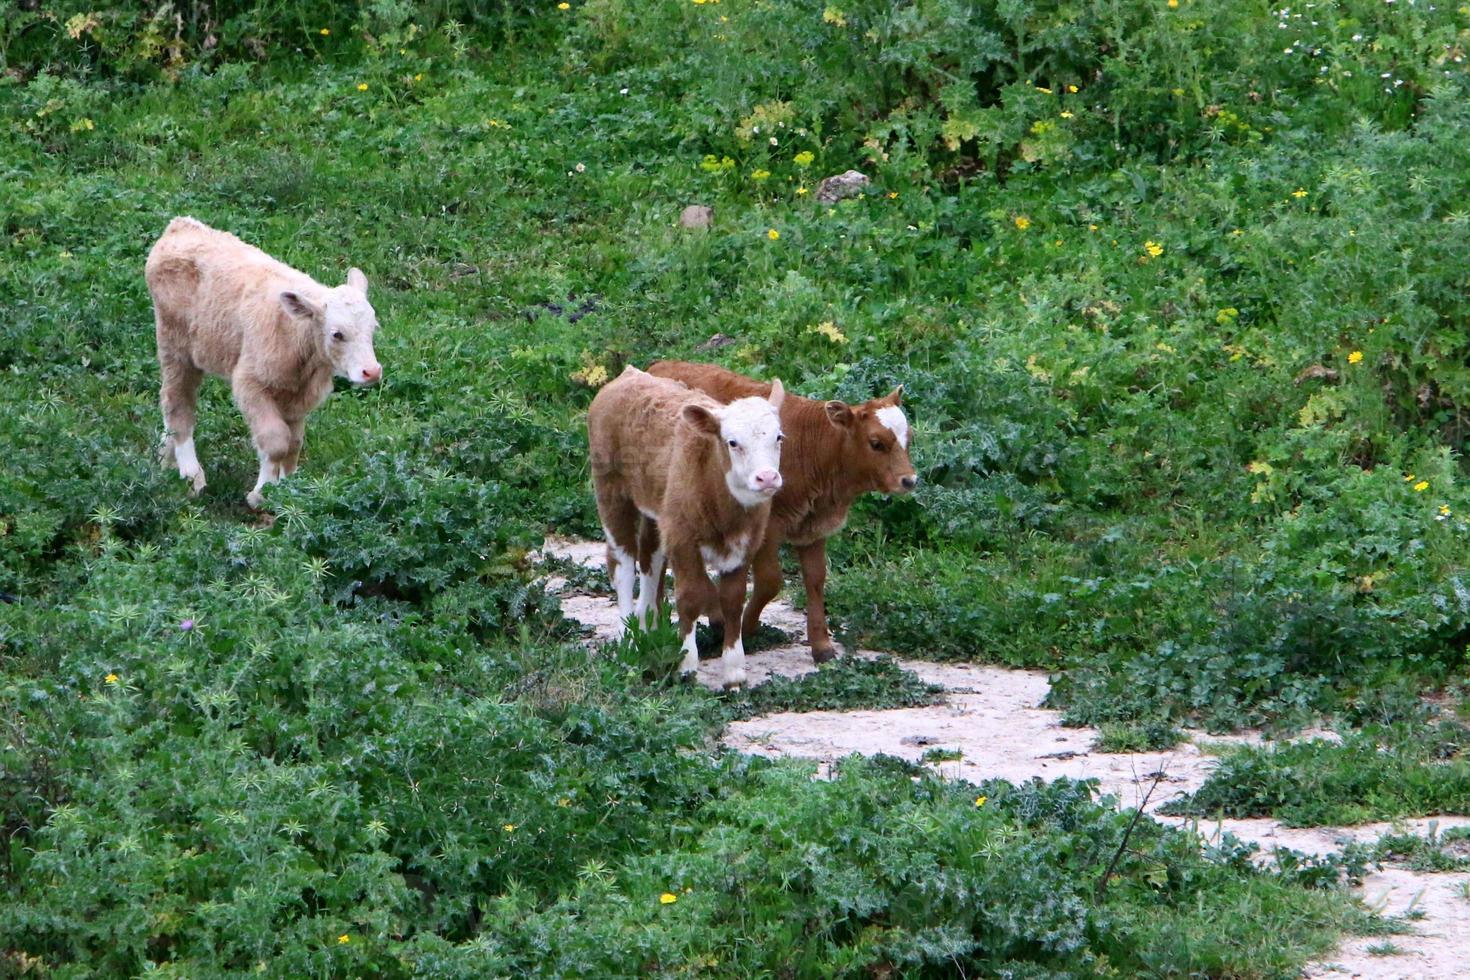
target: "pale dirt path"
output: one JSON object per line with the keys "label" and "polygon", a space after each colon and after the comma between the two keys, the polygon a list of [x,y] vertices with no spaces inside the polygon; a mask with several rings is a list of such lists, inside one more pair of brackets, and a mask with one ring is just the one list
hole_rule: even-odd
{"label": "pale dirt path", "polygon": [[[1039,707],[1050,689],[1045,672],[972,664],[945,664],[894,658],[902,667],[947,690],[945,705],[877,711],[826,711],[772,714],[730,724],[723,739],[725,745],[752,755],[814,759],[824,775],[834,762],[852,753],[885,753],[917,762],[931,747],[959,750],[961,759],[934,765],[943,775],[975,781],[998,777],[1017,783],[1030,779],[1093,778],[1124,807],[1138,806],[1159,772],[1164,775],[1144,810],[1161,822],[1182,826],[1193,820],[1154,813],[1165,802],[1200,788],[1214,764],[1211,745],[1261,741],[1253,732],[1224,738],[1202,735],[1164,752],[1104,753],[1090,749],[1099,735],[1095,729],[1062,727],[1060,712]],[[1470,900],[1460,890],[1470,888],[1470,873],[1423,873],[1389,867],[1369,874],[1357,892],[1371,908],[1391,917],[1413,912],[1412,934],[1349,939],[1328,959],[1308,966],[1305,977],[1375,980],[1470,980]],[[1423,834],[1432,822],[1441,830],[1470,824],[1470,815],[1339,828],[1288,828],[1271,819],[1200,820],[1195,829],[1209,840],[1223,831],[1259,844],[1266,857],[1277,846],[1315,855],[1332,853],[1351,841],[1371,842],[1390,830]],[[767,609],[762,621],[788,632],[797,642],[747,656],[749,684],[756,685],[775,675],[799,676],[815,669],[804,643],[805,617],[780,598]],[[566,616],[592,628],[596,640],[610,639],[618,617],[610,597],[564,589],[560,599]],[[600,568],[605,560],[602,543],[549,539],[545,553]],[[720,688],[720,661],[702,661],[698,681],[713,690]],[[1366,951],[1389,940],[1403,953],[1378,956]],[[564,580],[551,579],[552,590],[563,590]],[[878,652],[859,650],[857,656],[876,657]]]}

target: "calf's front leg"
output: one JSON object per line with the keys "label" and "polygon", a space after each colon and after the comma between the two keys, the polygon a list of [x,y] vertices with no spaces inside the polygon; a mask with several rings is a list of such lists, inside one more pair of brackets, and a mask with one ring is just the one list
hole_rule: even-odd
{"label": "calf's front leg", "polygon": [[745,657],[741,633],[734,625],[741,623],[741,616],[745,601],[748,570],[749,566],[742,562],[738,567],[720,574],[719,597],[724,621],[727,625],[724,636],[724,647],[722,653],[722,682],[726,689],[743,686],[746,682]]}
{"label": "calf's front leg", "polygon": [[696,636],[697,621],[706,608],[714,588],[710,582],[697,546],[685,544],[668,548],[669,563],[675,579],[675,603],[678,616],[678,626],[683,656],[680,667],[681,674],[696,674],[699,664]]}
{"label": "calf's front leg", "polygon": [[285,475],[292,442],[291,430],[275,403],[267,395],[252,390],[247,386],[236,383],[235,398],[249,426],[259,459],[260,466],[257,482],[245,499],[252,509],[259,509],[263,501],[261,492],[265,485],[275,482]]}

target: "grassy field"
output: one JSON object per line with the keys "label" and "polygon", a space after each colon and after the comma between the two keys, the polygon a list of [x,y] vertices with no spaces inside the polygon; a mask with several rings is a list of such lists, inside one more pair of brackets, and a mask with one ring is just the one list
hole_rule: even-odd
{"label": "grassy field", "polygon": [[[883,760],[849,762],[832,782],[711,748],[726,718],[773,705],[923,697],[884,668],[739,701],[645,678],[658,637],[606,655],[583,650],[529,557],[546,533],[596,534],[581,414],[604,378],[659,357],[707,357],[814,397],[869,398],[903,382],[923,489],[908,500],[867,499],[833,545],[829,604],[841,638],[913,656],[1050,668],[1057,704],[1122,745],[1168,744],[1183,727],[1341,725],[1347,742],[1241,756],[1191,803],[1201,813],[1280,813],[1296,821],[1416,814],[1466,806],[1466,731],[1458,719],[1470,625],[1463,448],[1470,421],[1470,7],[1336,0],[1292,9],[1195,1],[1035,3],[585,0],[566,4],[240,3],[90,9],[71,1],[7,10],[0,34],[0,593],[0,740],[0,973],[190,976],[742,975],[1286,976],[1345,929],[1371,927],[1327,863],[1260,871],[1232,846],[1202,851],[1193,837],[1098,806],[1085,785],[950,784]],[[372,282],[385,384],[336,393],[309,423],[301,473],[268,492],[269,528],[244,506],[255,457],[224,383],[206,382],[197,442],[211,484],[197,499],[154,459],[161,428],[144,254],[177,213],[224,227],[328,283],[359,265]],[[862,197],[817,204],[817,182],[852,167],[873,178]],[[679,229],[680,209],[713,206],[709,231]]]}

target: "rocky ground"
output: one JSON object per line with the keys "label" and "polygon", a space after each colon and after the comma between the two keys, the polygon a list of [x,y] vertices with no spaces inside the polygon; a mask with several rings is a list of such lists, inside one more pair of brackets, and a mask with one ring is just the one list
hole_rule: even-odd
{"label": "rocky ground", "polygon": [[[1252,732],[1224,738],[1201,735],[1163,752],[1107,753],[1093,751],[1097,730],[1062,726],[1059,712],[1038,707],[1050,689],[1045,673],[985,665],[945,664],[895,658],[904,668],[946,689],[945,703],[929,707],[874,711],[824,711],[771,714],[731,724],[724,743],[739,751],[773,757],[789,756],[817,760],[822,770],[845,755],[884,753],[917,761],[932,747],[958,750],[960,759],[936,764],[944,774],[967,779],[1093,778],[1125,808],[1140,805],[1159,821],[1181,825],[1194,820],[1157,814],[1163,803],[1200,787],[1214,764],[1216,746],[1260,739]],[[1379,980],[1447,980],[1470,975],[1470,873],[1423,873],[1389,866],[1369,874],[1357,891],[1369,907],[1386,915],[1406,917],[1412,931],[1390,939],[1397,953],[1369,952],[1386,944],[1382,937],[1348,939],[1330,958],[1310,965],[1304,976],[1320,978],[1352,977]],[[1277,846],[1313,854],[1330,853],[1353,841],[1370,842],[1389,831],[1423,833],[1434,823],[1441,830],[1470,824],[1470,815],[1347,827],[1290,828],[1268,818],[1198,822],[1197,830],[1207,838],[1225,831],[1259,844],[1266,855]],[[805,617],[779,598],[762,619],[793,637],[792,643],[748,656],[748,682],[754,686],[775,675],[796,676],[815,669],[804,641]],[[584,593],[554,578],[566,615],[592,628],[597,639],[609,639],[618,619],[608,595]],[[601,542],[550,540],[545,553],[595,567],[605,561]],[[699,682],[719,688],[719,659],[702,662]],[[879,656],[875,651],[858,651],[856,656]]]}

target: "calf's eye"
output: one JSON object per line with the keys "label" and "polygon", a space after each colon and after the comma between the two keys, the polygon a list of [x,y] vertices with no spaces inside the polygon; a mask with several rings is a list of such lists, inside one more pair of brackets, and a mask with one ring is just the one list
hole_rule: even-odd
{"label": "calf's eye", "polygon": [[734,448],[738,448],[739,445],[737,441],[732,439],[728,441],[729,447]]}
{"label": "calf's eye", "polygon": [[881,452],[885,450],[886,447],[882,441],[877,439],[870,439],[870,445],[873,450]]}
{"label": "calf's eye", "polygon": [[336,341],[341,341],[345,340],[345,334],[341,331],[335,331],[332,335],[332,339]]}

